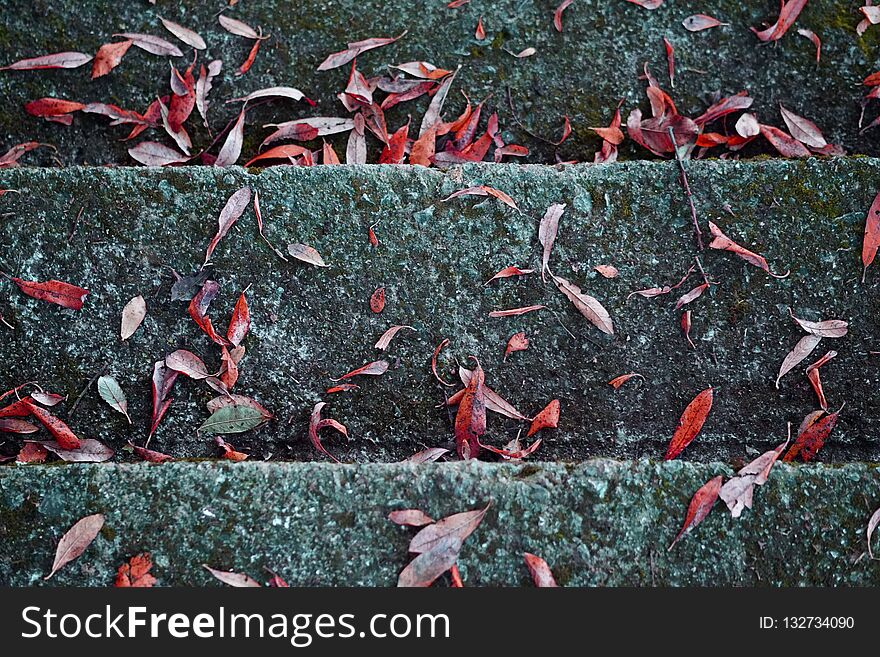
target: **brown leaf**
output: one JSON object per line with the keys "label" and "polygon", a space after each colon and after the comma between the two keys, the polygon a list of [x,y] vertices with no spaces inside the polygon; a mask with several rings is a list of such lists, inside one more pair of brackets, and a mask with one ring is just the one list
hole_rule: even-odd
{"label": "brown leaf", "polygon": [[816,62],[819,63],[821,56],[821,46],[822,46],[820,38],[812,31],[808,29],[803,28],[799,28],[797,31],[799,35],[803,36],[807,38],[813,43],[816,48]]}
{"label": "brown leaf", "polygon": [[160,37],[146,34],[134,33],[118,33],[111,36],[118,36],[132,41],[135,46],[144,50],[149,53],[161,56],[173,56],[178,57],[183,55],[182,51],[175,45]]}
{"label": "brown leaf", "polygon": [[486,282],[486,285],[494,280],[505,278],[530,274],[535,271],[532,269],[521,269],[514,266],[510,266],[502,269]]}
{"label": "brown leaf", "polygon": [[372,375],[376,376],[384,374],[388,370],[389,364],[386,360],[380,360],[368,363],[337,378],[331,380],[335,382],[344,380],[359,375]]}
{"label": "brown leaf", "polygon": [[546,305],[533,305],[529,306],[512,309],[492,311],[487,315],[490,317],[495,318],[517,316],[530,312],[546,308]]}
{"label": "brown leaf", "polygon": [[675,310],[679,310],[683,306],[699,298],[705,291],[709,289],[709,283],[704,283],[697,286],[686,293],[679,298],[676,303]]}
{"label": "brown leaf", "polygon": [[92,56],[77,52],[62,52],[58,53],[20,60],[6,66],[0,67],[0,71],[5,70],[32,70],[66,68],[64,69],[76,68],[85,64],[92,60]]}
{"label": "brown leaf", "polygon": [[690,336],[690,332],[692,327],[692,314],[690,310],[686,310],[682,315],[680,321],[682,330],[688,342],[692,348],[696,349],[696,347],[692,340]]}
{"label": "brown leaf", "polygon": [[159,17],[164,27],[176,37],[183,42],[197,50],[203,50],[207,47],[202,37],[192,30],[164,18]]}
{"label": "brown leaf", "polygon": [[454,566],[462,545],[462,540],[455,535],[448,535],[440,539],[431,549],[421,553],[406,566],[401,572],[398,579],[397,587],[428,587],[441,575]]}
{"label": "brown leaf", "polygon": [[685,29],[691,32],[695,32],[720,26],[725,24],[713,17],[703,14],[695,14],[683,19],[682,24]]}
{"label": "brown leaf", "polygon": [[330,267],[324,261],[320,254],[313,248],[305,244],[288,244],[288,253],[295,258],[300,261],[320,267]]}
{"label": "brown leaf", "polygon": [[0,432],[19,434],[28,434],[35,433],[40,430],[38,427],[24,420],[16,418],[0,418]]}
{"label": "brown leaf", "polygon": [[519,332],[512,335],[508,341],[504,353],[504,361],[507,357],[510,353],[527,350],[530,342],[524,332]]}
{"label": "brown leaf", "polygon": [[62,537],[58,544],[51,572],[43,579],[48,580],[61,568],[81,555],[97,536],[104,524],[105,518],[101,513],[87,516],[76,522]]}
{"label": "brown leaf", "polygon": [[696,492],[690,501],[684,523],[680,531],[671,544],[668,549],[669,550],[688,532],[702,522],[709,513],[718,498],[722,483],[723,477],[720,475],[711,479]]}
{"label": "brown leaf", "polygon": [[205,264],[209,262],[212,255],[216,247],[232,226],[242,215],[249,204],[251,200],[251,187],[245,186],[231,195],[224,206],[218,218],[218,231],[210,243],[206,251]]}
{"label": "brown leaf", "polygon": [[710,233],[713,238],[709,245],[709,248],[728,251],[733,253],[749,263],[760,268],[775,278],[783,278],[788,276],[788,272],[783,275],[776,275],[771,272],[765,258],[741,246],[726,236],[717,225],[710,221],[709,222]]}
{"label": "brown leaf", "polygon": [[449,452],[449,450],[442,448],[429,448],[414,454],[401,462],[408,463],[423,464],[421,463],[435,462],[445,454]]}
{"label": "brown leaf", "polygon": [[182,373],[191,378],[199,380],[212,376],[203,362],[198,356],[187,350],[180,349],[168,355],[165,360],[165,366],[170,369],[176,372]]}
{"label": "brown leaf", "polygon": [[261,587],[259,583],[245,574],[226,571],[217,570],[210,567],[205,564],[202,564],[204,568],[220,581],[232,587]]}
{"label": "brown leaf", "polygon": [[85,438],[80,440],[79,446],[74,448],[64,448],[58,442],[52,441],[45,441],[39,442],[39,445],[55,454],[65,462],[105,462],[112,458],[115,453],[113,449],[97,440],[93,439]]}
{"label": "brown leaf", "polygon": [[467,539],[480,524],[489,508],[488,504],[485,508],[476,510],[459,513],[448,516],[420,530],[412,539],[409,545],[409,553],[422,554],[433,549],[446,537],[455,537],[461,542]]}
{"label": "brown leaf", "polygon": [[123,309],[122,313],[121,322],[120,337],[124,341],[131,337],[141,325],[146,315],[146,304],[144,298],[139,295],[130,300]]}
{"label": "brown leaf", "polygon": [[553,280],[559,289],[575,306],[580,313],[602,332],[610,335],[614,334],[613,323],[607,311],[598,300],[591,296],[583,293],[580,288],[563,278],[551,274]]}
{"label": "brown leaf", "polygon": [[511,197],[504,192],[492,187],[484,185],[479,185],[457,191],[440,201],[445,202],[458,197],[467,195],[486,196],[491,196],[499,200],[506,205],[518,211],[518,207]]}
{"label": "brown leaf", "polygon": [[480,437],[486,432],[486,404],[484,388],[485,376],[478,360],[474,358],[476,365],[467,384],[456,415],[454,431],[457,451],[460,457],[464,460],[478,457],[480,449]]}
{"label": "brown leaf", "polygon": [[681,416],[665,455],[664,460],[670,460],[676,458],[693,440],[697,436],[704,424],[712,407],[714,395],[713,388],[709,387],[701,392],[688,404]]}
{"label": "brown leaf", "polygon": [[752,499],[755,486],[763,485],[768,479],[770,471],[782,452],[788,444],[788,440],[776,448],[766,452],[739,470],[736,475],[726,482],[719,491],[719,495],[731,512],[732,517],[738,518],[746,507],[752,509]]}
{"label": "brown leaf", "polygon": [[128,150],[129,155],[138,162],[147,166],[164,166],[183,163],[189,160],[189,157],[177,151],[158,142],[141,142]]}
{"label": "brown leaf", "polygon": [[812,352],[822,339],[820,335],[811,334],[801,338],[792,350],[787,354],[782,363],[775,383],[777,390],[779,387],[779,383],[782,377],[807,357]]}
{"label": "brown leaf", "polygon": [[134,453],[140,458],[145,461],[155,463],[162,463],[174,460],[172,456],[156,451],[152,450],[129,443],[131,446]]}
{"label": "brown leaf", "polygon": [[865,283],[865,277],[868,266],[872,263],[880,246],[880,192],[875,197],[867,213],[862,251],[863,273],[862,282]]}
{"label": "brown leaf", "polygon": [[[242,147],[244,136],[244,126],[245,112],[244,108],[240,113],[234,125],[228,134],[214,163],[215,166],[221,167],[225,167],[233,165],[237,162],[241,154]],[[248,203],[251,201],[248,193]]]}
{"label": "brown leaf", "polygon": [[343,66],[353,60],[360,54],[369,50],[391,44],[398,40],[407,34],[407,30],[396,37],[388,38],[371,38],[347,44],[347,48],[345,50],[331,54],[318,66],[317,70],[322,71],[329,70]]}
{"label": "brown leaf", "polygon": [[616,278],[620,274],[617,268],[611,265],[597,265],[592,268],[605,278],[610,279]]}
{"label": "brown leaf", "polygon": [[227,331],[227,339],[233,346],[239,346],[244,339],[248,332],[250,327],[250,314],[248,304],[243,292],[239,298],[234,309]]}
{"label": "brown leaf", "polygon": [[261,35],[250,26],[243,22],[229,17],[222,13],[218,15],[218,20],[221,26],[229,33],[246,38],[253,39],[260,39]]}
{"label": "brown leaf", "polygon": [[560,415],[560,402],[555,398],[540,412],[534,418],[529,429],[527,436],[531,436],[544,428],[557,428]]}
{"label": "brown leaf", "polygon": [[538,238],[543,248],[542,259],[542,280],[546,281],[545,273],[549,271],[549,260],[551,252],[557,236],[559,221],[566,207],[566,204],[554,204],[549,206],[539,225]]}
{"label": "brown leaf", "polygon": [[869,520],[867,527],[866,533],[868,545],[868,551],[870,559],[875,559],[871,546],[871,539],[874,531],[880,523],[880,507],[873,514]]}
{"label": "brown leaf", "polygon": [[[775,127],[766,125],[760,124],[760,132],[775,149],[784,157],[796,158],[799,157],[809,157],[811,154],[808,148],[798,141],[783,131]],[[798,0],[790,0],[793,2]]]}
{"label": "brown leaf", "polygon": [[393,523],[404,526],[420,527],[434,523],[432,518],[420,510],[416,509],[405,509],[403,510],[396,510],[389,513],[388,518]]}
{"label": "brown leaf", "polygon": [[559,587],[546,561],[540,557],[531,553],[526,552],[523,556],[527,567],[536,587]]}
{"label": "brown leaf", "polygon": [[820,149],[824,148],[827,144],[826,140],[817,126],[812,121],[793,113],[780,104],[780,111],[783,119],[792,137],[809,147]]}
{"label": "brown leaf", "polygon": [[382,312],[385,306],[385,291],[383,287],[379,287],[372,294],[369,301],[370,310],[374,313],[378,314]]}
{"label": "brown leaf", "polygon": [[133,587],[142,588],[153,587],[157,580],[149,572],[153,565],[150,553],[142,553],[132,557],[129,561],[119,566],[114,583],[114,587]]}
{"label": "brown leaf", "polygon": [[[513,419],[524,421],[531,421],[532,419],[525,416],[521,413],[495,391],[488,386],[484,384],[483,389],[485,397],[485,403],[487,409]],[[473,376],[473,371],[459,366],[459,375],[461,380],[467,388]],[[460,399],[463,395],[465,391],[463,390],[455,396],[449,398],[448,403],[451,405],[460,403]]]}

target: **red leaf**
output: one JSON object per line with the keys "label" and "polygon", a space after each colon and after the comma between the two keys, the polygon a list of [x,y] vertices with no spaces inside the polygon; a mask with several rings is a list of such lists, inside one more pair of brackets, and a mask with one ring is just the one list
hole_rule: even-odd
{"label": "red leaf", "polygon": [[153,564],[149,553],[142,553],[132,557],[127,563],[123,563],[118,569],[114,583],[114,587],[136,587],[140,588],[153,587],[157,580],[150,573]]}
{"label": "red leaf", "polygon": [[163,453],[131,444],[131,446],[135,454],[144,461],[155,463],[162,463],[172,461],[173,457]]}
{"label": "red leaf", "polygon": [[154,367],[151,381],[152,401],[152,410],[150,428],[148,436],[148,441],[155,432],[161,420],[168,408],[171,402],[167,397],[177,378],[178,372],[166,367],[164,359],[154,363]]}
{"label": "red leaf", "polygon": [[188,306],[188,313],[196,324],[217,344],[222,345],[226,344],[225,340],[219,336],[214,328],[211,320],[207,315],[208,308],[219,291],[219,284],[211,280],[206,280],[203,284],[199,291],[191,300]]}
{"label": "red leaf", "polygon": [[720,229],[717,225],[710,221],[709,223],[710,233],[714,239],[709,243],[709,248],[729,251],[735,254],[747,262],[763,270],[775,278],[783,278],[788,276],[788,272],[783,275],[776,275],[771,272],[765,258],[741,246],[727,237]]}
{"label": "red leaf", "polygon": [[[812,154],[803,144],[776,127],[760,124],[760,132],[783,157],[808,157]],[[793,2],[797,0],[790,0]]]}
{"label": "red leaf", "polygon": [[417,509],[405,509],[389,512],[388,519],[393,523],[404,526],[420,527],[434,523],[433,519],[422,511]]}
{"label": "red leaf", "polygon": [[696,349],[695,345],[690,337],[690,331],[692,327],[692,317],[691,312],[692,311],[688,310],[683,313],[680,321],[682,330],[688,342],[692,348]]}
{"label": "red leaf", "polygon": [[529,345],[529,341],[524,332],[518,332],[511,336],[506,346],[504,353],[504,361],[510,353],[526,350]]}
{"label": "red leaf", "polygon": [[820,419],[821,411],[808,415],[801,427],[797,437],[783,458],[784,462],[789,462],[800,456],[805,463],[813,459],[823,446],[826,440],[835,426],[842,408],[838,411],[826,415]]}
{"label": "red leaf", "polygon": [[50,573],[43,579],[48,580],[62,567],[81,555],[97,536],[104,524],[105,517],[101,514],[94,514],[85,517],[76,522],[61,538],[56,549],[55,559]]}
{"label": "red leaf", "polygon": [[218,229],[217,233],[210,243],[206,251],[205,264],[208,263],[216,247],[232,226],[243,213],[250,203],[251,197],[251,187],[245,186],[230,196],[220,214],[218,218]]}
{"label": "red leaf", "polygon": [[571,5],[574,0],[563,0],[563,2],[556,8],[554,12],[553,23],[556,30],[561,33],[563,31],[562,16],[563,12]]}
{"label": "red leaf", "polygon": [[865,283],[865,277],[868,266],[872,263],[880,246],[880,192],[875,197],[867,213],[862,251],[863,273],[862,282]]}
{"label": "red leaf", "polygon": [[0,432],[19,434],[30,434],[39,431],[38,427],[28,422],[18,418],[0,418]]}
{"label": "red leaf", "polygon": [[684,523],[680,531],[671,544],[668,549],[669,550],[688,532],[698,525],[708,515],[718,498],[722,483],[723,477],[720,475],[711,479],[696,492],[690,501]]}
{"label": "red leaf", "polygon": [[534,582],[537,587],[559,587],[546,561],[536,555],[526,552],[523,556],[527,567]]}
{"label": "red leaf", "polygon": [[57,442],[62,449],[69,450],[73,450],[78,449],[81,445],[81,441],[64,422],[44,409],[28,402],[26,406],[32,416],[46,428]]}
{"label": "red leaf", "polygon": [[694,288],[680,297],[676,303],[675,310],[679,310],[683,306],[693,301],[701,296],[709,287],[709,283],[704,283]]}
{"label": "red leaf", "polygon": [[239,346],[249,331],[250,325],[250,315],[249,308],[244,293],[242,293],[239,298],[234,309],[227,331],[227,339],[233,346]]}
{"label": "red leaf", "polygon": [[263,39],[257,39],[254,43],[245,60],[235,72],[235,76],[241,76],[249,71],[253,64]]}
{"label": "red leaf", "polygon": [[328,394],[334,394],[334,393],[351,391],[359,388],[360,386],[353,384],[341,384],[327,388],[325,392]]}
{"label": "red leaf", "polygon": [[521,269],[514,266],[510,266],[502,269],[486,282],[487,284],[497,279],[530,274],[535,271],[532,269]]}
{"label": "red leaf", "polygon": [[637,5],[646,9],[652,10],[657,8],[661,6],[664,0],[627,0],[627,1]]}
{"label": "red leaf", "polygon": [[235,462],[240,462],[248,459],[248,455],[242,452],[236,451],[233,446],[217,435],[214,440],[218,447],[220,447],[223,451],[223,458]]}
{"label": "red leaf", "polygon": [[26,442],[16,457],[16,463],[43,463],[47,457],[48,452],[44,446],[39,443],[33,442]]}
{"label": "red leaf", "polygon": [[64,115],[81,110],[86,106],[81,103],[56,98],[48,97],[28,102],[24,106],[25,112],[33,116],[40,117],[52,117]]}
{"label": "red leaf", "polygon": [[504,310],[492,311],[487,315],[493,318],[517,316],[530,312],[546,308],[546,305],[534,305],[530,306]]}
{"label": "red leaf", "polygon": [[636,373],[627,373],[614,378],[612,380],[608,381],[608,385],[611,385],[614,389],[618,389],[625,383],[629,380],[635,377],[641,377],[644,381],[644,376],[640,374]]}
{"label": "red leaf", "polygon": [[699,126],[713,122],[731,113],[748,109],[753,104],[754,99],[748,96],[748,92],[742,91],[734,95],[723,98],[712,105],[701,115],[693,121]]}
{"label": "red leaf", "polygon": [[405,150],[409,127],[409,120],[405,125],[398,129],[389,139],[388,143],[385,147],[380,155],[379,164],[402,164],[405,156]]}
{"label": "red leaf", "polygon": [[786,2],[782,0],[782,6],[777,21],[772,25],[764,30],[760,31],[754,28],[750,28],[761,41],[774,41],[780,39],[788,30],[792,26],[806,4],[807,0],[790,0]]}
{"label": "red leaf", "polygon": [[848,332],[848,322],[841,320],[826,320],[815,322],[801,319],[795,316],[789,307],[789,312],[792,318],[803,330],[818,337],[837,338],[844,337]]}
{"label": "red leaf", "polygon": [[338,431],[348,438],[347,428],[333,419],[321,419],[321,412],[326,403],[320,401],[313,409],[310,417],[309,430],[309,437],[315,449],[331,458],[334,462],[339,463],[338,459],[331,455],[321,443],[319,435],[319,431],[326,427],[330,427]]}
{"label": "red leaf", "polygon": [[699,31],[716,27],[724,24],[715,18],[704,14],[695,14],[683,19],[682,24],[686,30],[693,32]]}
{"label": "red leaf", "polygon": [[383,287],[379,287],[372,294],[369,301],[369,306],[372,312],[378,314],[382,312],[385,306],[385,291]]}
{"label": "red leaf", "polygon": [[664,460],[670,460],[676,458],[695,438],[702,428],[712,407],[714,394],[713,388],[710,387],[699,393],[687,406],[681,416],[665,455]]}
{"label": "red leaf", "polygon": [[670,82],[670,86],[674,88],[675,66],[674,49],[671,43],[664,37],[663,41],[666,54],[668,71]]}
{"label": "red leaf", "polygon": [[289,161],[296,157],[300,156],[310,151],[307,148],[293,144],[287,144],[274,147],[254,157],[245,164],[246,167],[250,166],[255,162],[263,160],[276,159],[284,159]]}
{"label": "red leaf", "polygon": [[541,430],[547,428],[557,428],[560,415],[560,402],[555,398],[540,412],[534,418],[529,429],[527,436],[531,436]]}
{"label": "red leaf", "polygon": [[88,290],[71,284],[56,280],[51,280],[44,282],[37,282],[27,281],[14,277],[10,277],[11,281],[16,284],[23,293],[33,298],[74,310],[80,310],[83,306],[84,297],[90,294]]}
{"label": "red leaf", "polygon": [[475,39],[480,40],[484,40],[486,37],[486,33],[482,21],[482,17],[480,17],[478,21],[477,25],[475,29]]}
{"label": "red leaf", "polygon": [[338,378],[334,379],[330,378],[335,382],[340,381],[360,375],[374,375],[376,376],[384,374],[388,370],[389,362],[382,360],[371,362],[347,373]]}
{"label": "red leaf", "polygon": [[442,385],[449,386],[453,386],[454,384],[446,382],[439,374],[437,364],[437,359],[442,348],[450,343],[448,339],[443,339],[437,346],[432,354],[431,365],[432,372],[435,377]]}
{"label": "red leaf", "polygon": [[76,68],[85,64],[92,60],[92,56],[77,52],[62,52],[53,54],[40,56],[21,60],[0,68],[0,70],[32,70],[66,68],[64,69]]}
{"label": "red leaf", "polygon": [[486,431],[486,408],[484,386],[485,374],[475,357],[476,366],[464,392],[456,415],[454,431],[457,451],[460,457],[465,460],[478,457],[480,448],[480,438]]}
{"label": "red leaf", "polygon": [[94,79],[103,76],[107,74],[118,65],[133,43],[130,39],[120,42],[108,43],[101,46],[95,55],[92,69],[91,78]]}
{"label": "red leaf", "polygon": [[826,364],[837,355],[836,351],[831,350],[814,363],[807,368],[806,373],[809,380],[817,396],[819,405],[821,409],[827,412],[828,404],[824,392],[819,371],[819,368]]}

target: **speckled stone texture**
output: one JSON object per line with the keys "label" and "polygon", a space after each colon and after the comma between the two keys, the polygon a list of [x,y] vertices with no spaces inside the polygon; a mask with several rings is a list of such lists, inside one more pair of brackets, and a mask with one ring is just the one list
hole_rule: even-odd
{"label": "speckled stone texture", "polygon": [[269,568],[294,585],[391,586],[407,561],[407,543],[416,530],[398,527],[385,518],[390,510],[417,507],[436,517],[491,504],[484,521],[464,545],[459,563],[467,586],[529,584],[521,553],[529,551],[545,557],[561,585],[701,585],[880,585],[880,562],[868,559],[864,525],[880,499],[877,467],[858,464],[837,467],[776,465],[767,484],[756,490],[754,508],[734,520],[720,502],[703,523],[667,552],[684,519],[686,505],[694,491],[712,476],[732,472],[720,464],[629,462],[594,460],[579,464],[498,465],[471,463],[420,465],[241,464],[89,465],[66,467],[27,466],[0,468],[0,584],[43,585],[59,537],[78,518],[97,511],[106,515],[104,530],[83,555],[48,582],[54,585],[109,586],[117,566],[135,553],[151,551],[159,586],[217,584],[200,564],[243,572],[265,582]]}
{"label": "speckled stone texture", "polygon": [[[394,45],[361,55],[357,66],[368,76],[379,75],[390,65],[422,59],[449,70],[462,66],[447,105],[448,116],[457,116],[465,104],[460,91],[498,111],[506,139],[530,146],[532,163],[553,163],[557,149],[527,135],[511,115],[507,89],[526,129],[548,140],[557,140],[564,115],[570,116],[574,134],[558,151],[559,158],[590,161],[600,142],[588,126],[606,126],[619,99],[624,99],[624,112],[640,105],[647,112],[642,76],[644,63],[672,95],[682,113],[696,117],[719,95],[730,95],[746,88],[755,99],[754,109],[762,121],[782,127],[778,104],[816,121],[828,138],[857,153],[878,155],[877,130],[859,136],[861,80],[876,69],[875,52],[880,28],[873,26],[857,37],[860,0],[810,0],[793,28],[776,44],[762,44],[748,28],[776,21],[780,4],[772,0],[674,0],[651,12],[624,0],[578,0],[564,12],[564,33],[554,31],[551,14],[560,0],[476,0],[456,10],[447,9],[448,0],[265,0],[242,2],[227,14],[262,28],[273,37],[264,43],[251,71],[239,79],[232,74],[245,58],[251,41],[223,32],[214,16],[227,5],[223,0],[158,1],[153,7],[144,0],[110,2],[104,0],[5,0],[0,49],[4,62],[66,49],[93,53],[116,32],[147,32],[175,40],[157,21],[160,15],[198,30],[209,45],[199,62],[222,58],[225,70],[213,89],[212,123],[215,132],[234,116],[237,106],[222,101],[271,85],[294,85],[319,102],[316,108],[284,101],[249,112],[245,155],[251,155],[266,133],[263,123],[344,112],[335,95],[344,88],[348,69],[315,72],[324,57],[359,39],[409,34]],[[107,119],[77,115],[71,128],[27,116],[21,108],[25,102],[45,96],[112,103],[139,111],[168,88],[168,60],[133,48],[112,74],[91,82],[89,65],[72,71],[0,72],[0,139],[6,146],[33,139],[58,145],[57,159],[66,164],[127,163],[126,127],[107,128]],[[694,13],[708,13],[730,25],[693,34],[683,28],[680,21]],[[400,105],[388,113],[389,128],[398,128],[411,114],[418,123],[428,100]],[[669,87],[662,38],[674,44],[677,66],[674,90]],[[822,38],[822,60],[816,64],[814,47],[796,28],[809,28]],[[190,122],[197,148],[211,142],[197,117]],[[29,163],[52,163],[49,151],[27,155]],[[474,40],[475,27],[481,15],[488,35],[485,41]],[[647,156],[626,142],[622,158]],[[531,46],[538,54],[521,60],[511,55]],[[181,68],[190,62],[192,50],[180,44],[186,55],[176,60]],[[344,138],[332,140],[344,153]],[[147,138],[163,138],[152,130]],[[876,110],[868,109],[868,122]]]}
{"label": "speckled stone texture", "polygon": [[[213,276],[222,286],[209,314],[224,331],[233,305],[246,287],[253,318],[236,392],[254,397],[276,414],[272,423],[229,440],[255,458],[310,460],[317,457],[305,434],[313,404],[327,400],[326,415],[347,424],[352,440],[328,434],[326,446],[343,461],[395,461],[428,446],[450,446],[452,430],[443,387],[430,375],[430,354],[443,337],[451,340],[439,363],[446,378],[455,379],[455,358],[480,357],[489,384],[524,413],[533,415],[554,397],[562,402],[559,430],[545,432],[539,458],[573,460],[594,456],[661,457],[683,408],[703,388],[715,386],[716,402],[702,433],[682,457],[699,461],[740,459],[774,447],[818,404],[803,369],[830,348],[840,355],[821,371],[830,406],[847,404],[820,460],[878,460],[878,387],[877,273],[871,270],[862,285],[860,254],[865,214],[877,190],[880,161],[858,158],[820,161],[694,162],[687,165],[699,215],[717,222],[731,238],[767,257],[773,270],[792,272],[780,281],[726,252],[706,250],[700,260],[717,287],[692,303],[694,350],[681,333],[675,298],[703,281],[696,271],[680,289],[659,299],[626,298],[633,290],[676,283],[695,261],[689,213],[673,162],[553,168],[482,165],[441,171],[395,167],[276,168],[253,174],[237,169],[40,169],[0,172],[0,187],[21,190],[3,198],[2,270],[30,279],[62,279],[92,290],[82,311],[73,312],[30,299],[2,280],[0,311],[15,330],[1,328],[0,388],[33,381],[70,397],[57,411],[81,435],[100,438],[116,448],[144,440],[149,419],[151,364],[178,347],[201,354],[211,368],[219,367],[219,352],[189,318],[185,302],[170,301],[171,268],[185,275],[199,269],[225,199],[245,183],[260,191],[268,237],[283,248],[289,242],[307,242],[322,252],[330,268],[281,262],[259,238],[250,209],[215,251]],[[536,275],[484,283],[504,266],[541,267],[537,225],[549,203],[567,203],[551,265],[606,305],[617,328],[615,337],[602,335],[551,285]],[[208,415],[204,404],[215,394],[205,385],[181,377],[172,394],[174,401],[151,446],[177,457],[217,457],[214,441],[195,432]],[[811,358],[773,387],[777,370],[787,352],[805,333],[789,318],[788,307],[805,319],[843,318],[852,324],[848,337],[823,341]],[[132,425],[88,390],[72,418],[65,411],[90,379],[103,370],[116,377],[130,398]],[[392,364],[387,375],[355,379],[359,390],[327,396],[333,378],[382,356]],[[138,333],[124,344],[118,336],[121,309],[137,293],[147,299],[148,317]],[[479,182],[505,190],[520,204],[518,212],[491,198],[469,197],[440,201],[454,191]],[[522,423],[490,413],[487,443],[503,445],[525,427]],[[531,337],[530,349],[501,360],[505,343],[518,330]],[[489,311],[545,303],[548,309],[513,318],[489,318]],[[372,345],[394,323],[416,327],[400,332],[384,354]],[[379,285],[386,288],[387,307],[379,316],[369,310],[368,298]],[[632,370],[645,376],[613,391],[606,381]],[[596,264],[615,264],[621,275],[609,281],[592,270]],[[14,454],[21,442],[5,435],[2,450]],[[380,246],[371,247],[366,229],[375,222]]]}

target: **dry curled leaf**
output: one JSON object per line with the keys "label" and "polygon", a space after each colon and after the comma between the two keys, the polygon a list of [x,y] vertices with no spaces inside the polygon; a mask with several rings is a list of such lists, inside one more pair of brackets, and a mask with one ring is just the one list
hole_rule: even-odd
{"label": "dry curled leaf", "polygon": [[768,451],[758,457],[738,471],[736,475],[727,481],[720,489],[719,495],[731,512],[732,517],[738,518],[746,507],[751,509],[754,487],[762,485],[767,481],[771,469],[789,442],[786,441],[773,450]]}
{"label": "dry curled leaf", "polygon": [[821,336],[813,334],[809,334],[801,338],[784,359],[780,367],[775,384],[778,390],[781,378],[802,361],[816,348],[821,340]]}
{"label": "dry curled leaf", "polygon": [[549,272],[549,258],[558,233],[558,229],[559,221],[566,207],[566,204],[552,204],[547,210],[541,220],[539,225],[538,238],[543,248],[542,257],[542,280],[546,280],[545,273]]}
{"label": "dry curled leaf", "polygon": [[406,325],[395,325],[386,330],[379,339],[374,346],[379,350],[383,350],[387,349],[393,339],[399,331],[405,328],[407,329],[416,330],[414,327]]}
{"label": "dry curled leaf", "polygon": [[551,274],[553,280],[557,287],[575,306],[578,311],[602,332],[610,335],[614,334],[613,323],[607,311],[598,300],[591,296],[583,293],[579,287],[561,277]]}
{"label": "dry curled leaf", "polygon": [[348,435],[347,428],[343,425],[335,420],[331,419],[322,419],[321,414],[322,410],[326,403],[320,402],[314,406],[310,417],[309,428],[309,437],[315,449],[332,459],[335,463],[340,462],[324,448],[319,435],[320,430],[326,427],[332,428],[343,434],[346,438]]}

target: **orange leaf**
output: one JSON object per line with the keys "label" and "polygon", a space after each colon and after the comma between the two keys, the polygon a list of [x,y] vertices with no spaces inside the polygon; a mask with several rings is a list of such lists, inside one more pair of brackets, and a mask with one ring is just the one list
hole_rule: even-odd
{"label": "orange leaf", "polygon": [[536,555],[526,552],[523,556],[527,567],[534,582],[537,587],[558,587],[558,586],[546,561]]}
{"label": "orange leaf", "polygon": [[534,418],[529,429],[527,436],[531,436],[540,430],[546,428],[557,428],[560,415],[560,402],[555,398],[540,412]]}
{"label": "orange leaf", "polygon": [[712,407],[714,392],[711,387],[699,393],[687,406],[681,416],[671,441],[668,447],[664,460],[671,460],[678,456],[697,435],[700,431]]}
{"label": "orange leaf", "polygon": [[457,450],[460,457],[465,460],[478,457],[480,448],[480,438],[486,431],[486,412],[485,393],[483,388],[485,378],[484,373],[477,359],[473,357],[477,364],[468,383],[460,402],[455,421],[454,431]]}
{"label": "orange leaf", "polygon": [[136,587],[143,588],[152,587],[156,583],[156,579],[149,572],[153,565],[150,553],[142,553],[132,557],[127,563],[123,563],[118,569],[114,584],[115,587]]}

